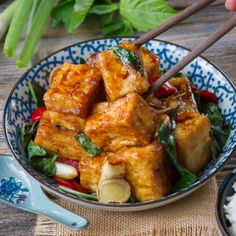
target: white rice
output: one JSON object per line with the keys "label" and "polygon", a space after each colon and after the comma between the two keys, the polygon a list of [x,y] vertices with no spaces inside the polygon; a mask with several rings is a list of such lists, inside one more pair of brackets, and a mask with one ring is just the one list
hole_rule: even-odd
{"label": "white rice", "polygon": [[224,209],[226,214],[226,218],[230,221],[231,225],[231,227],[229,229],[230,231],[233,236],[236,236],[236,181],[232,186],[235,192],[234,194],[226,199],[229,203],[226,205],[224,205]]}

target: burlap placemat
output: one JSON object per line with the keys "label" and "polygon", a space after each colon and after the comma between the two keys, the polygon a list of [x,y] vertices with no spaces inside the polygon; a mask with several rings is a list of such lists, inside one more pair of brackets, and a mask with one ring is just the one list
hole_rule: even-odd
{"label": "burlap placemat", "polygon": [[216,180],[212,179],[206,184],[198,190],[190,195],[174,203],[156,209],[139,212],[130,212],[126,213],[118,212],[109,212],[82,207],[64,200],[60,199],[58,203],[70,210],[86,218],[90,223],[86,229],[81,231],[76,231],[70,230],[64,226],[56,223],[41,216],[38,217],[37,224],[35,231],[35,235],[60,236],[64,235],[68,236],[72,236],[76,235],[81,236],[132,236],[136,235],[145,236],[154,236],[158,235],[165,236],[192,236],[204,235],[211,236],[218,235],[217,230],[217,224],[215,218],[215,209],[217,190]]}

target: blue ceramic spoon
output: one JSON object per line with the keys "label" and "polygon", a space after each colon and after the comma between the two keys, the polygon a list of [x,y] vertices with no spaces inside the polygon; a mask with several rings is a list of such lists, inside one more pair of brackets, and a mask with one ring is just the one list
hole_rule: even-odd
{"label": "blue ceramic spoon", "polygon": [[27,175],[24,171],[14,159],[12,156],[0,155],[0,201],[14,207],[30,212],[44,215],[73,229],[82,229],[88,224],[87,220],[69,211],[50,200],[47,197],[43,192],[40,186],[31,176]]}

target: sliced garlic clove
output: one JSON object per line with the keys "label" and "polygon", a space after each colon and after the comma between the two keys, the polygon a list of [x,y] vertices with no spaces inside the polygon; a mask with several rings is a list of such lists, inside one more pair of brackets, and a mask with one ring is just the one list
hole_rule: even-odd
{"label": "sliced garlic clove", "polygon": [[108,180],[101,181],[98,186],[98,189],[97,194],[99,202],[106,203],[123,203],[127,202],[130,197],[131,193],[130,188],[130,184],[129,186],[128,182],[123,179],[106,179]]}
{"label": "sliced garlic clove", "polygon": [[65,180],[70,180],[75,178],[78,177],[78,173],[77,169],[73,166],[66,164],[58,162],[55,162],[56,168],[55,176]]}
{"label": "sliced garlic clove", "polygon": [[117,178],[123,178],[125,174],[125,163],[121,162],[115,163],[110,162],[108,158],[103,165],[102,170],[101,180]]}

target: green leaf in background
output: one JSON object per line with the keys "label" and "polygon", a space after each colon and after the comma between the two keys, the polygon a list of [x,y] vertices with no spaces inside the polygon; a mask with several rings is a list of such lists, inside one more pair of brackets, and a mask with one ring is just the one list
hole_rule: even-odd
{"label": "green leaf in background", "polygon": [[195,174],[192,173],[183,167],[182,166],[177,159],[176,148],[176,144],[175,137],[172,131],[162,122],[159,127],[158,132],[158,136],[159,140],[168,156],[170,160],[170,161],[179,173],[180,177],[176,184],[174,185],[173,190],[174,191],[178,191],[191,185],[195,182],[197,178]]}
{"label": "green leaf in background", "polygon": [[130,22],[129,22],[125,20],[119,20],[117,21],[113,21],[108,24],[104,25],[106,26],[101,26],[102,33],[106,36],[128,36],[133,34],[134,33],[133,28]]}
{"label": "green leaf in background", "polygon": [[59,23],[63,22],[67,30],[69,27],[70,21],[70,17],[72,14],[74,10],[74,1],[72,0],[68,0],[66,1],[61,1],[57,6],[53,8],[51,15],[52,19],[52,23],[53,27],[57,26]]}
{"label": "green leaf in background", "polygon": [[80,142],[81,145],[90,156],[93,157],[102,152],[102,149],[97,146],[96,144],[92,143],[88,137],[83,133],[82,133],[75,135],[75,139]]}
{"label": "green leaf in background", "polygon": [[61,1],[53,10],[51,15],[53,19],[53,26],[55,26],[62,22],[65,24],[66,29],[70,32],[72,32],[76,30],[84,20],[86,16],[94,2],[94,0],[78,0],[74,1],[70,0],[65,0],[67,1]]}
{"label": "green leaf in background", "polygon": [[140,31],[147,31],[152,29],[160,25],[166,21],[177,13],[177,11],[171,8],[165,0],[144,0],[146,1],[140,0],[121,0],[119,5],[120,11],[121,16],[131,23],[134,28]]}
{"label": "green leaf in background", "polygon": [[91,7],[93,4],[94,0],[76,0],[76,2],[74,6],[74,11],[71,16],[68,28],[68,31],[71,32],[75,31],[80,25],[84,20]]}
{"label": "green leaf in background", "polygon": [[37,145],[32,141],[34,140],[30,140],[29,145],[28,143],[27,150],[28,158],[31,159],[31,157],[38,156],[44,156],[48,153],[43,148]]}
{"label": "green leaf in background", "polygon": [[56,167],[55,162],[57,158],[57,155],[53,155],[52,157],[32,157],[30,161],[30,162],[34,168],[38,170],[46,175],[50,177],[55,175],[56,169]]}
{"label": "green leaf in background", "polygon": [[97,14],[98,15],[102,15],[113,12],[119,9],[119,4],[117,3],[114,3],[110,4],[103,4],[93,5],[90,10],[89,13]]}
{"label": "green leaf in background", "polygon": [[112,49],[117,58],[125,65],[130,66],[135,68],[139,71],[142,76],[144,73],[143,65],[142,65],[140,60],[138,56],[136,55],[131,51],[121,47],[117,46],[115,47],[112,48]]}

